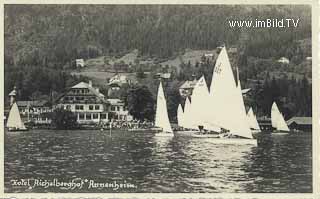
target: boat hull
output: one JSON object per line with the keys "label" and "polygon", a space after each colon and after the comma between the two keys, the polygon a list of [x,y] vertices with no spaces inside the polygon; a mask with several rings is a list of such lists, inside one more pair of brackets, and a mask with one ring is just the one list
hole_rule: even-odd
{"label": "boat hull", "polygon": [[257,146],[258,144],[258,143],[257,139],[249,139],[233,138],[213,138],[206,140],[211,143],[220,144],[225,144],[242,145],[250,145]]}
{"label": "boat hull", "polygon": [[217,134],[207,133],[203,133],[199,131],[194,130],[194,131],[193,130],[189,131],[177,131],[174,133],[180,136],[194,137],[197,138],[217,138],[220,136]]}
{"label": "boat hull", "polygon": [[283,131],[276,130],[272,131],[272,134],[283,135],[289,134],[291,132],[289,131]]}
{"label": "boat hull", "polygon": [[154,136],[159,137],[174,137],[174,134],[173,133],[165,132],[159,132],[154,134],[156,135]]}
{"label": "boat hull", "polygon": [[6,129],[10,132],[18,132],[23,131],[27,131],[30,129],[24,128],[12,128],[10,127]]}

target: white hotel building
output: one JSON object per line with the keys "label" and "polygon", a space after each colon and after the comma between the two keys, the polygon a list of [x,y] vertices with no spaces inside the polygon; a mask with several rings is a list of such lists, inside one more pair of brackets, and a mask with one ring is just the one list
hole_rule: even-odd
{"label": "white hotel building", "polygon": [[105,100],[105,96],[101,93],[100,93],[98,88],[93,88],[90,80],[89,83],[81,82],[70,88],[68,91],[58,98],[57,102],[57,106],[65,109],[69,109],[77,115],[77,119],[78,123],[82,124],[89,123],[93,123],[108,122],[108,111],[109,103]]}

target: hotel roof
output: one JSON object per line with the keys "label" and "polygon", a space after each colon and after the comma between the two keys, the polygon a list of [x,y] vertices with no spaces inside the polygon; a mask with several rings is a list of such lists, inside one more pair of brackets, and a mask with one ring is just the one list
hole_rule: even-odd
{"label": "hotel roof", "polygon": [[91,92],[99,97],[104,97],[104,95],[96,90],[94,87],[90,86],[90,84],[83,82],[81,82],[72,87],[70,88],[77,89],[82,89],[86,88],[90,90]]}

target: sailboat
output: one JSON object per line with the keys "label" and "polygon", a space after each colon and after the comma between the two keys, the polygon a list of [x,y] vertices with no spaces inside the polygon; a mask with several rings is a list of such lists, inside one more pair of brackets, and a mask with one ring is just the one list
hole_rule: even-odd
{"label": "sailboat", "polygon": [[204,112],[206,111],[207,107],[203,105],[209,104],[208,97],[209,99],[209,93],[207,85],[204,76],[202,76],[197,82],[195,86],[194,87],[192,94],[191,99],[190,115],[192,115],[192,121],[190,121],[190,124],[193,130],[194,129],[201,130],[205,128],[205,120],[206,120]]}
{"label": "sailboat", "polygon": [[271,120],[272,126],[274,129],[273,133],[288,133],[290,130],[287,125],[282,114],[279,110],[277,104],[274,102],[273,102],[271,110]]}
{"label": "sailboat", "polygon": [[248,120],[252,133],[256,133],[254,134],[261,132],[261,130],[256,118],[256,117],[251,107],[250,108],[247,114]]}
{"label": "sailboat", "polygon": [[168,116],[166,100],[164,94],[164,93],[161,81],[158,88],[157,103],[155,120],[155,126],[160,128],[160,132],[158,132],[154,135],[161,137],[172,137],[174,136],[170,123]]}
{"label": "sailboat", "polygon": [[177,110],[177,114],[178,126],[182,127],[183,125],[184,127],[184,112],[180,103]]}
{"label": "sailboat", "polygon": [[17,102],[14,102],[10,110],[8,119],[7,124],[8,131],[26,131],[28,130],[25,126],[21,119],[18,107],[16,103]]}
{"label": "sailboat", "polygon": [[194,87],[191,97],[192,101],[190,104],[189,98],[186,99],[184,115],[185,121],[182,126],[186,129],[185,130],[176,132],[185,136],[210,138],[211,137],[218,137],[218,133],[213,133],[208,129],[211,129],[209,124],[206,122],[207,120],[205,112],[209,111],[207,105],[211,104],[210,103],[209,92],[204,76],[201,76]]}
{"label": "sailboat", "polygon": [[[251,130],[248,122],[241,90],[241,86],[239,78],[236,84],[231,66],[225,47],[223,47],[216,61],[215,67],[213,71],[213,75],[209,95],[209,97],[203,97],[202,105],[204,108],[201,117],[198,113],[193,114],[193,119],[199,123],[196,118],[200,118],[207,129],[213,131],[218,130],[219,138],[213,138],[209,140],[219,143],[240,143],[257,145],[257,140],[253,138]],[[197,96],[192,96],[193,98],[197,98]],[[193,100],[190,106],[193,106]]]}

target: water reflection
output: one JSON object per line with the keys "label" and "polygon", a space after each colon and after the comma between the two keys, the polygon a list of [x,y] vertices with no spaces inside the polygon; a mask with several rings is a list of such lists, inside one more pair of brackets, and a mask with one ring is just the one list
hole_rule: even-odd
{"label": "water reflection", "polygon": [[[213,144],[210,140],[187,137],[159,138],[150,133],[144,132],[112,132],[110,137],[109,132],[91,131],[42,131],[38,130],[25,133],[5,135],[5,187],[7,192],[69,192],[58,188],[36,188],[30,191],[25,187],[15,187],[10,184],[11,179],[31,178],[68,180],[78,178],[84,179],[88,178],[103,182],[108,181],[130,182],[136,185],[136,189],[116,190],[101,188],[94,190],[94,192],[223,192],[312,192],[312,178],[311,135],[287,135],[265,136],[259,139],[259,146],[223,144]],[[85,188],[79,192],[93,192]]]}

